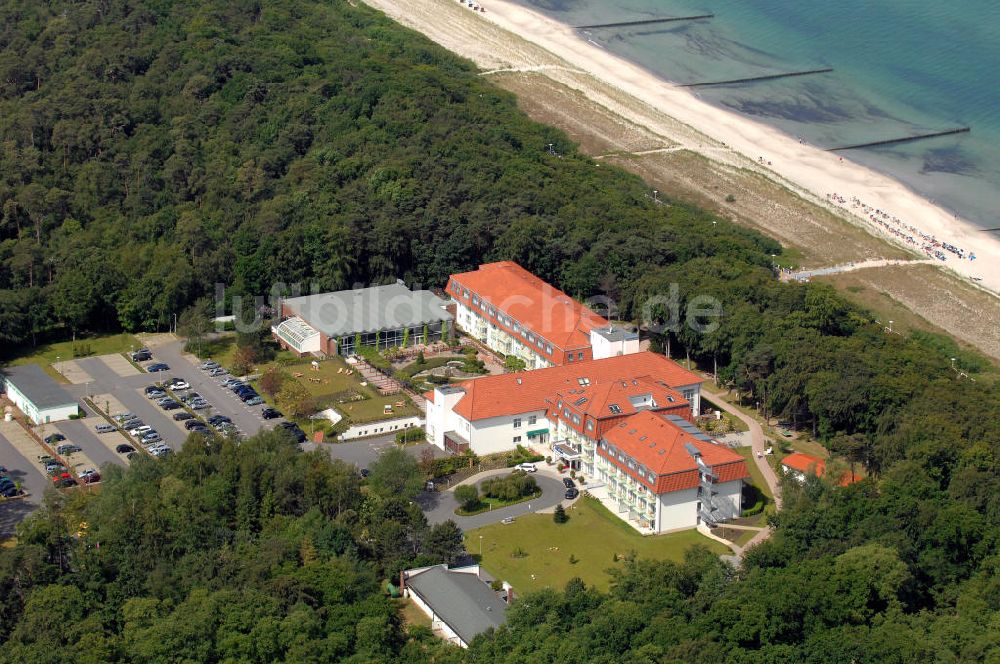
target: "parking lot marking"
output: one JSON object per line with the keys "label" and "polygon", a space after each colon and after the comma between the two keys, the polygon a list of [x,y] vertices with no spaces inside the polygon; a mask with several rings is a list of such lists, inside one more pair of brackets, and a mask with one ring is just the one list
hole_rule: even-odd
{"label": "parking lot marking", "polygon": [[124,377],[139,375],[141,372],[126,358],[120,354],[100,355],[98,359],[104,363],[109,369],[119,376]]}
{"label": "parking lot marking", "polygon": [[13,446],[29,465],[33,467],[45,476],[44,469],[40,468],[38,457],[45,455],[49,455],[48,451],[39,443],[17,422],[0,421],[0,434]]}
{"label": "parking lot marking", "polygon": [[66,440],[50,445],[54,451],[59,445],[70,444],[75,444],[81,448],[81,451],[75,452],[68,454],[57,454],[57,458],[61,460],[70,469],[72,473],[79,475],[80,472],[86,469],[97,469],[98,465],[85,451],[79,441],[74,441],[71,435],[60,428],[58,423],[49,423],[35,427],[34,430],[37,435],[44,440],[48,436],[57,432],[65,436]]}
{"label": "parking lot marking", "polygon": [[84,384],[92,381],[92,377],[83,369],[77,361],[74,360],[60,361],[52,366],[72,384]]}

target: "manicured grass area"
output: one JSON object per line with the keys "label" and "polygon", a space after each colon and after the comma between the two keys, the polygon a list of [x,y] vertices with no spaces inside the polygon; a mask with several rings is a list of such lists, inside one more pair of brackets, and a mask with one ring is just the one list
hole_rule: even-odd
{"label": "manicured grass area", "polygon": [[84,357],[117,353],[127,353],[131,350],[140,348],[142,344],[131,334],[118,334],[87,337],[80,337],[75,341],[65,341],[39,344],[38,346],[21,346],[0,352],[0,359],[13,366],[32,364],[37,364],[56,380],[63,383],[67,382],[52,366],[55,362],[76,359],[74,352]]}
{"label": "manicured grass area", "polygon": [[753,451],[751,447],[744,447],[733,450],[742,456],[746,459],[746,464],[751,476],[751,483],[755,486],[768,498],[769,502],[773,502],[773,495],[753,457]]}
{"label": "manicured grass area", "polygon": [[[419,411],[405,394],[381,396],[372,385],[362,385],[364,378],[340,357],[332,357],[319,362],[318,370],[313,368],[310,360],[304,360],[293,363],[283,363],[282,369],[286,372],[290,380],[297,380],[315,398],[319,411],[333,406],[353,423],[357,424],[385,419],[418,415]],[[340,402],[348,392],[354,392],[369,397],[365,400]],[[266,364],[257,368],[258,373],[263,373],[267,368]],[[392,413],[386,414],[385,409],[387,405],[392,406]],[[354,374],[348,374],[352,369]]]}
{"label": "manicured grass area", "polygon": [[455,514],[462,516],[471,516],[483,513],[489,511],[528,501],[539,497],[543,493],[539,490],[529,495],[521,497],[512,501],[506,501],[488,497],[480,497],[481,507],[471,511],[465,511],[460,507],[455,510]]}
{"label": "manicured grass area", "polygon": [[702,408],[711,408],[721,411],[721,416],[725,421],[730,423],[729,429],[734,432],[745,432],[749,430],[749,426],[739,418],[726,411],[706,397],[702,397]]}
{"label": "manicured grass area", "polygon": [[[614,555],[624,556],[634,551],[639,558],[681,561],[687,549],[694,545],[702,545],[717,554],[727,553],[729,549],[693,530],[658,536],[643,536],[612,514],[594,499],[583,499],[567,510],[570,520],[565,524],[554,524],[552,514],[536,514],[519,517],[510,525],[494,524],[466,533],[466,547],[471,554],[478,554],[482,535],[482,566],[497,578],[505,580],[522,592],[548,587],[560,589],[573,577],[581,577],[586,583],[607,590],[610,580],[606,570],[620,564],[613,561]],[[511,553],[520,548],[527,556],[515,558]],[[569,563],[571,554],[578,561],[574,564]]]}

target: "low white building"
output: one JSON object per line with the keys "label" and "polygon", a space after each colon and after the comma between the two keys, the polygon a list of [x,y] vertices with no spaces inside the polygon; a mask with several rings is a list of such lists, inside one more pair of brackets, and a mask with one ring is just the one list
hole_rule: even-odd
{"label": "low white building", "polygon": [[3,388],[8,398],[35,424],[41,424],[69,419],[79,413],[78,401],[70,393],[44,372],[39,365],[31,364],[7,368],[3,372]]}
{"label": "low white building", "polygon": [[465,648],[478,635],[505,623],[507,606],[513,595],[508,584],[501,592],[494,591],[480,576],[478,565],[452,569],[448,569],[446,565],[407,570],[401,573],[401,589],[431,620],[431,629],[443,639]]}

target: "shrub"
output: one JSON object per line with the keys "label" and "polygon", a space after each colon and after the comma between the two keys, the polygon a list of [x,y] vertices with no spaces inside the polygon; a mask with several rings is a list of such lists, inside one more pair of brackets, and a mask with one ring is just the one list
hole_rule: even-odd
{"label": "shrub", "polygon": [[473,485],[460,485],[454,490],[455,498],[460,504],[463,510],[468,511],[472,511],[478,508],[481,504],[478,489]]}
{"label": "shrub", "polygon": [[484,496],[503,501],[515,501],[522,497],[532,495],[538,491],[537,483],[534,478],[521,471],[517,471],[508,476],[491,478],[482,483],[481,488]]}
{"label": "shrub", "polygon": [[556,506],[553,516],[553,519],[556,524],[563,524],[568,522],[569,518],[561,504]]}
{"label": "shrub", "polygon": [[396,441],[398,444],[402,444],[419,440],[423,440],[425,437],[425,430],[421,427],[412,427],[396,433]]}

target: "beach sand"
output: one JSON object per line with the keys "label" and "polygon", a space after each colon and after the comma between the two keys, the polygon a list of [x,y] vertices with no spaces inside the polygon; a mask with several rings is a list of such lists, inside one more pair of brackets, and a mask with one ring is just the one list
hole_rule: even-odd
{"label": "beach sand", "polygon": [[[720,186],[740,186],[758,196],[773,197],[774,219],[739,208],[743,201],[708,206],[739,222],[752,225],[790,245],[821,247],[822,261],[813,256],[809,268],[851,260],[925,258],[918,246],[901,240],[870,220],[870,213],[852,202],[854,198],[937,239],[975,253],[977,261],[963,260],[946,251],[947,262],[934,262],[953,272],[969,286],[1000,293],[1000,240],[954,217],[891,178],[796,140],[770,127],[703,102],[686,89],[679,88],[581,38],[573,30],[542,15],[503,0],[486,2],[487,14],[476,12],[453,0],[365,0],[370,5],[475,63],[488,75],[515,91],[543,78],[550,89],[562,88],[562,94],[580,94],[606,115],[592,119],[606,127],[613,123],[617,140],[591,141],[589,153],[607,151],[603,158],[642,175],[655,185],[657,174],[690,170],[715,183],[703,186],[706,202]],[[945,316],[931,321],[997,357],[998,339],[985,340],[976,325],[957,332]],[[694,176],[679,188],[697,189]],[[587,134],[588,127],[577,122],[576,130]],[[875,237],[896,243],[895,249]],[[570,134],[583,144],[587,139]]]}

